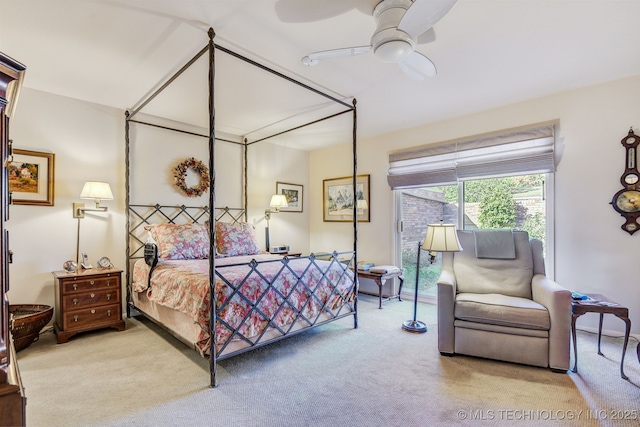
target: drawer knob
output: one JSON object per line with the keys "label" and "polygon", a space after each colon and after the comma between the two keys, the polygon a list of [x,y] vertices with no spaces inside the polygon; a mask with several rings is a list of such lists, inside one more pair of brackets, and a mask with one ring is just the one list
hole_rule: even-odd
{"label": "drawer knob", "polygon": [[111,310],[108,310],[107,313],[107,314],[110,318],[111,314]]}
{"label": "drawer knob", "polygon": [[106,298],[107,296],[107,300],[110,300],[111,298],[111,294],[107,294]]}
{"label": "drawer knob", "polygon": [[93,298],[95,297],[95,294],[91,293],[93,294],[90,294],[90,297]]}
{"label": "drawer knob", "polygon": [[73,304],[76,305],[77,305],[78,301],[78,299],[76,298],[73,299]]}
{"label": "drawer knob", "polygon": [[78,320],[78,316],[76,315],[74,315],[74,322],[77,322]]}
{"label": "drawer knob", "polygon": [[94,283],[94,280],[91,280],[90,283],[92,285],[94,285],[95,281]]}
{"label": "drawer knob", "polygon": [[95,309],[92,309],[91,312],[91,314],[95,314]]}
{"label": "drawer knob", "polygon": [[109,279],[106,283],[106,286],[110,286],[110,282]]}
{"label": "drawer knob", "polygon": [[77,284],[74,284],[73,287],[74,290],[77,290]]}

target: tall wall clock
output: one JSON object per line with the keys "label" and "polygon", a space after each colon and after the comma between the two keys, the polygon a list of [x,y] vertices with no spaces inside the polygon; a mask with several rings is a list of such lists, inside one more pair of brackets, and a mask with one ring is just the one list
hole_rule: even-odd
{"label": "tall wall clock", "polygon": [[625,163],[625,170],[620,179],[621,183],[624,188],[615,193],[611,202],[614,209],[624,217],[627,221],[620,227],[631,235],[640,229],[640,225],[637,220],[640,216],[640,175],[637,164],[637,151],[640,144],[640,137],[634,134],[632,127],[627,134],[620,142],[626,148]]}

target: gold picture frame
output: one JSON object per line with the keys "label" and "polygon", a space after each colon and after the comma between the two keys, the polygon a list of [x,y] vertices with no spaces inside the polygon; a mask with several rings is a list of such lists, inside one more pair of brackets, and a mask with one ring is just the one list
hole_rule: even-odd
{"label": "gold picture frame", "polygon": [[11,158],[8,164],[9,188],[11,195],[11,203],[17,205],[27,205],[50,206],[54,206],[54,180],[55,156],[53,153],[49,153],[18,149],[13,149]]}
{"label": "gold picture frame", "polygon": [[349,176],[347,177],[328,179],[323,180],[323,222],[353,222],[353,214],[354,202],[363,205],[358,209],[357,218],[358,222],[370,222],[370,175],[358,175],[356,178],[356,196],[353,195],[353,177]]}

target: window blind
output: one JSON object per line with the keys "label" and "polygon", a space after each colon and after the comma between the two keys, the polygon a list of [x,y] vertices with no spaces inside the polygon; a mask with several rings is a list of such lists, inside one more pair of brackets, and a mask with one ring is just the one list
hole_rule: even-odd
{"label": "window blind", "polygon": [[554,172],[556,167],[554,153],[555,137],[553,123],[515,129],[432,145],[411,148],[389,154],[388,182],[392,189],[398,189],[434,185],[443,185],[452,184],[458,181],[503,176]]}

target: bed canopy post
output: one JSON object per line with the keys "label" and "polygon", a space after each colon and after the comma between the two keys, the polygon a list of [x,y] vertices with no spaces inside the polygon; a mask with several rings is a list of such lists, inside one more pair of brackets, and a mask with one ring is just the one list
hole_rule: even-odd
{"label": "bed canopy post", "polygon": [[[353,107],[353,128],[352,139],[353,161],[353,194],[357,195],[357,109],[356,105],[358,101],[354,98],[352,101]],[[353,245],[354,255],[354,267],[357,268],[358,262],[358,253],[357,249],[358,239],[358,211],[357,204],[354,201],[353,208],[354,247]],[[358,276],[357,274],[354,275],[355,293],[356,297],[354,301],[354,328],[358,328],[358,320],[357,311],[358,297],[357,299],[359,285]]]}
{"label": "bed canopy post", "polygon": [[130,285],[130,261],[128,256],[131,252],[131,245],[129,236],[129,232],[131,229],[131,219],[128,211],[130,204],[130,124],[129,119],[130,113],[127,109],[125,112],[125,206],[127,207],[125,236],[127,236],[126,241],[127,264],[125,269],[126,291],[126,314],[127,318],[131,318],[131,304],[132,298]]}
{"label": "bed canopy post", "polygon": [[248,138],[244,137],[243,140],[244,144],[243,145],[243,199],[242,207],[244,208],[244,220],[247,221],[248,219],[247,209],[248,207]]}
{"label": "bed canopy post", "polygon": [[[209,28],[208,32],[209,40],[208,48],[209,56],[208,88],[209,92],[209,178],[210,185],[209,190],[209,206],[210,212],[215,213],[215,114],[214,93],[215,71],[215,46],[213,41],[215,34],[213,28]],[[209,323],[210,331],[210,387],[216,387],[217,383],[216,330],[216,324],[217,320],[215,302],[215,256],[209,256],[210,266],[209,272],[210,300],[210,319]],[[210,248],[210,254],[216,254],[215,241],[215,230],[214,221],[210,219],[209,224]]]}

